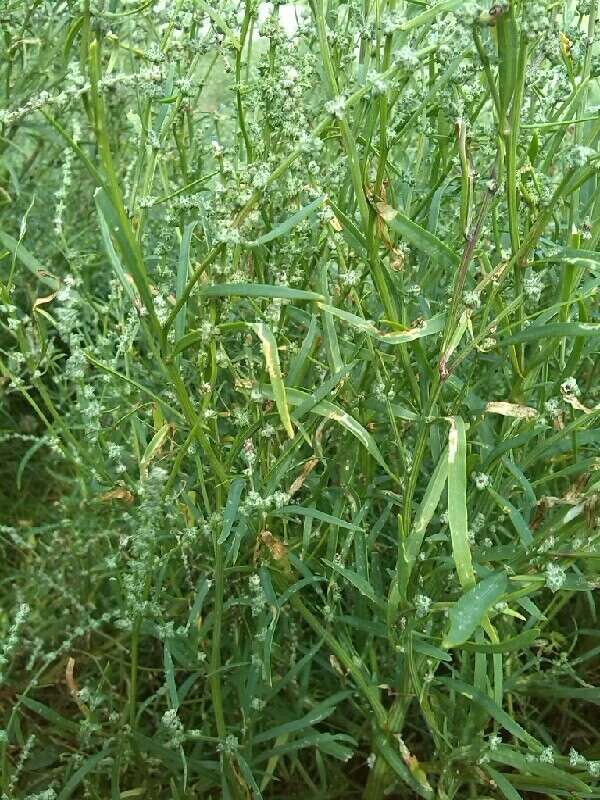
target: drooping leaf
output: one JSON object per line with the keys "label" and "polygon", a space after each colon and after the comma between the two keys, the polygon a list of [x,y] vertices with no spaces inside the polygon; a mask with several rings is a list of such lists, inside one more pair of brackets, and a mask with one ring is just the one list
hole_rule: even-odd
{"label": "drooping leaf", "polygon": [[[336,404],[324,400],[311,407],[310,412],[337,422],[345,428],[357,438],[381,466],[389,472],[389,469],[374,440],[366,429],[355,419]],[[311,397],[308,392],[297,389],[287,388],[287,398],[290,405],[294,406],[299,405]],[[262,395],[274,400],[274,394],[270,387],[261,384],[260,389]]]}

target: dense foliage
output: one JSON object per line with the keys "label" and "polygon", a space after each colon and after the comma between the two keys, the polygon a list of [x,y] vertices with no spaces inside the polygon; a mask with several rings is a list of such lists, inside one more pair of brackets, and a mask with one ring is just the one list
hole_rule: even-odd
{"label": "dense foliage", "polygon": [[600,635],[597,623],[600,421],[598,288],[600,284],[600,59],[596,0],[513,0],[492,5],[462,0],[312,0],[298,4],[192,0],[4,0],[0,7],[0,297],[1,785],[1,798],[324,798],[459,798],[600,797]]}

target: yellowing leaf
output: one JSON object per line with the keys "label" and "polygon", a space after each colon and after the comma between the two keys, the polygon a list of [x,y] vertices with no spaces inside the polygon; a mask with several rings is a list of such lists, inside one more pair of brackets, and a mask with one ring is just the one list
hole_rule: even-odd
{"label": "yellowing leaf", "polygon": [[512,417],[524,419],[532,419],[536,417],[538,413],[536,409],[528,406],[506,402],[488,402],[484,410],[489,413],[493,413],[508,417]]}
{"label": "yellowing leaf", "polygon": [[269,327],[263,323],[252,323],[248,326],[253,329],[260,339],[273,393],[273,397],[282,422],[289,438],[293,438],[295,434],[292,424],[289,410],[285,387],[282,376],[276,341]]}

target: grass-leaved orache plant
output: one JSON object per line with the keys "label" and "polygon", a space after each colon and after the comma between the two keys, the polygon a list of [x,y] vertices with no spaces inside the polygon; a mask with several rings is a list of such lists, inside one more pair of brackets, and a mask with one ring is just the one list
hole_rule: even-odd
{"label": "grass-leaved orache plant", "polygon": [[0,9],[0,387],[2,594],[0,795],[31,800],[158,798],[458,798],[600,797],[600,645],[597,613],[600,465],[600,253],[600,53],[597,0],[510,0],[490,5],[466,0],[311,0],[296,4],[189,0],[5,0]]}

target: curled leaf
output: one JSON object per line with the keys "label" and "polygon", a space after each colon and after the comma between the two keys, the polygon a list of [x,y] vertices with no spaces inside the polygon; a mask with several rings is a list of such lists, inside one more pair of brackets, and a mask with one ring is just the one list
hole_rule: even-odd
{"label": "curled leaf", "polygon": [[55,291],[50,294],[46,296],[37,298],[34,302],[33,307],[34,312],[39,306],[47,304],[51,302],[57,295],[59,291]]}
{"label": "curled leaf", "polygon": [[117,487],[101,495],[100,499],[104,502],[108,502],[114,500],[120,500],[128,504],[132,503],[134,499],[133,493],[124,487]]}

